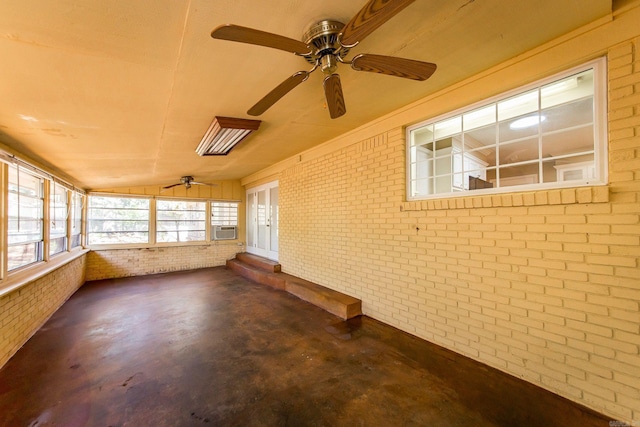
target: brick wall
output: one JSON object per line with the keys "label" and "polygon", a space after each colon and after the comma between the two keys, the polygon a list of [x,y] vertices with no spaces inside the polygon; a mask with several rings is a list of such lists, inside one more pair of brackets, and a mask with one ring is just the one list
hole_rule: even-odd
{"label": "brick wall", "polygon": [[16,290],[0,297],[0,335],[2,339],[0,343],[0,367],[4,365],[46,321],[84,282],[86,256],[85,254],[39,279],[35,280]]}
{"label": "brick wall", "polygon": [[[333,151],[323,148],[317,156],[303,154],[299,164],[285,163],[278,176],[280,184],[280,260],[284,271],[357,297],[363,300],[363,311],[370,316],[526,380],[622,421],[640,420],[640,37],[608,47],[610,186],[405,203],[405,137],[403,127],[395,126],[366,138],[339,141]],[[531,62],[543,63],[569,56],[557,53],[596,48],[594,41],[616,34],[615,21],[609,29],[598,29],[543,52],[540,59],[531,58]],[[442,95],[442,105],[448,105],[456,93]],[[510,73],[511,79],[522,79],[517,70]],[[513,67],[527,66],[525,61]]]}
{"label": "brick wall", "polygon": [[92,250],[88,255],[86,277],[87,281],[103,279],[143,275],[175,271],[195,269],[225,265],[227,259],[234,258],[236,253],[244,251],[244,245],[236,243],[225,243],[217,242],[210,245],[156,247],[152,248]]}

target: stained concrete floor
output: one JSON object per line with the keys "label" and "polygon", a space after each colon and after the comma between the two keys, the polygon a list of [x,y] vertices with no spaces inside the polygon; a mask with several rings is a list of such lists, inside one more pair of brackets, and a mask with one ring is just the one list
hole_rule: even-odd
{"label": "stained concrete floor", "polygon": [[539,388],[418,339],[366,317],[346,322],[289,294],[252,283],[223,268],[208,269],[135,278],[90,282],[84,285],[0,371],[0,425],[5,426],[191,426],[204,425],[249,426],[609,426],[609,420]]}

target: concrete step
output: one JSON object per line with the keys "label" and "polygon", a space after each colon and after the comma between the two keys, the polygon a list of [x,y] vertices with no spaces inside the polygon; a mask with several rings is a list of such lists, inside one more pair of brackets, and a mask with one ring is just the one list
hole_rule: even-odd
{"label": "concrete step", "polygon": [[273,272],[281,272],[281,265],[276,261],[271,260],[266,258],[251,254],[245,252],[236,254],[236,259],[242,262],[266,271]]}
{"label": "concrete step", "polygon": [[272,261],[251,254],[241,253],[234,259],[226,261],[227,268],[252,281],[278,289],[285,290],[303,300],[311,303],[345,320],[362,315],[360,300],[356,298],[297,277],[280,272],[280,265]]}

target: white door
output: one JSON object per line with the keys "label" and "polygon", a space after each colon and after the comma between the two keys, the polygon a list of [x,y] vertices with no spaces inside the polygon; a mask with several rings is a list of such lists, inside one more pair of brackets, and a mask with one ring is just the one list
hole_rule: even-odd
{"label": "white door", "polygon": [[278,261],[278,182],[277,181],[247,190],[247,252],[274,260]]}

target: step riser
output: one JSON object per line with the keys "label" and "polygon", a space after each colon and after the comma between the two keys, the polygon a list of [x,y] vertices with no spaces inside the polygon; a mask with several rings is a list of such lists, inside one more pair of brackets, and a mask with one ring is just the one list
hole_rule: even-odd
{"label": "step riser", "polygon": [[244,277],[255,282],[281,290],[285,290],[286,285],[284,280],[266,272],[248,267],[234,260],[227,260],[227,267]]}
{"label": "step riser", "polygon": [[299,286],[298,283],[286,281],[286,291],[294,295],[303,300],[313,304],[333,314],[346,320],[355,317],[362,315],[361,306],[361,301],[354,298],[352,302],[346,302],[336,301],[330,298],[326,298],[321,294],[302,286]]}
{"label": "step riser", "polygon": [[280,272],[281,268],[280,264],[274,261],[270,260],[247,253],[236,253],[236,259],[244,263],[263,270],[271,272]]}

